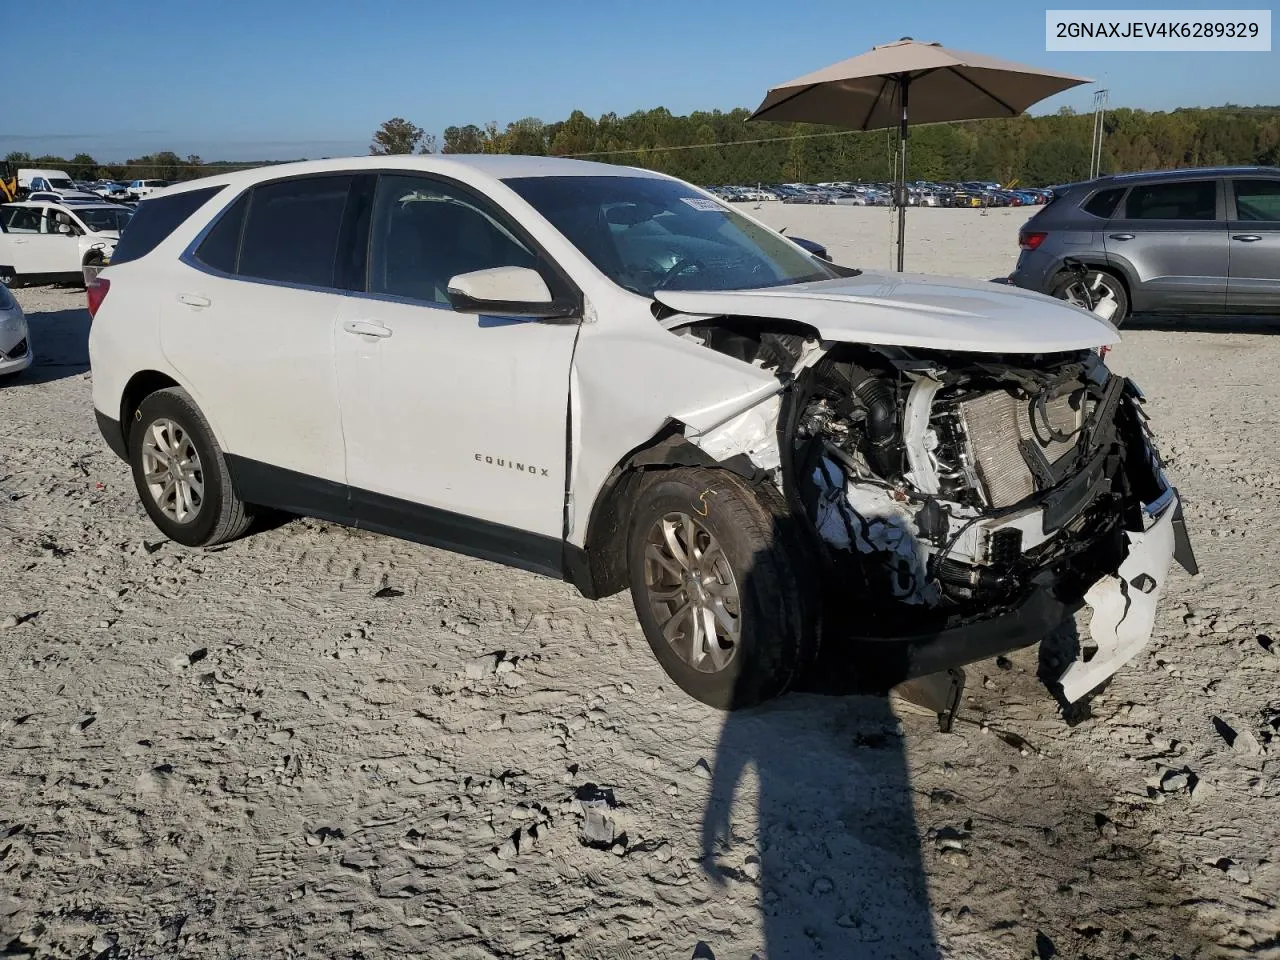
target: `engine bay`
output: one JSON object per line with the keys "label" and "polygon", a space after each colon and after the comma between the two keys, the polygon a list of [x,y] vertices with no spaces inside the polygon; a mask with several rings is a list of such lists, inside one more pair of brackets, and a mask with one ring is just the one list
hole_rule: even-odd
{"label": "engine bay", "polygon": [[[874,601],[940,612],[985,608],[1013,598],[1036,572],[1101,542],[1108,553],[1103,570],[1124,560],[1122,526],[1142,530],[1141,503],[1155,502],[1165,485],[1141,412],[1139,392],[1125,378],[1113,376],[1095,351],[1035,355],[947,354],[893,347],[820,342],[803,334],[742,330],[723,322],[685,328],[705,345],[776,373],[786,386],[776,422],[777,458],[767,465],[794,507],[808,519],[831,566],[842,580],[862,586]],[[1134,446],[1146,456],[1126,456]]]}

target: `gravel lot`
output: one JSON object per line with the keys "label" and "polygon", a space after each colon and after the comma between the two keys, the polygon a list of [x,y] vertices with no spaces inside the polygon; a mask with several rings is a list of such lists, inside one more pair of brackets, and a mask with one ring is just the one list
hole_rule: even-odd
{"label": "gravel lot", "polygon": [[[1036,677],[1035,650],[971,667],[962,717],[952,735],[880,698],[793,695],[765,709],[727,716],[698,705],[665,681],[638,630],[626,595],[591,604],[563,583],[326,523],[299,519],[207,552],[166,543],[141,511],[126,467],[104,448],[92,420],[83,290],[19,289],[39,363],[0,391],[0,956],[211,957],[689,958],[1139,958],[1280,957],[1280,451],[1275,438],[1280,338],[1254,327],[1129,330],[1111,365],[1141,382],[1179,488],[1204,574],[1175,576],[1152,642],[1091,704],[1092,715],[1069,727]],[[1012,268],[1022,211],[912,210],[908,265],[927,271],[993,278]],[[767,205],[758,215],[828,245],[843,263],[889,264],[888,210]],[[612,789],[611,823],[591,822],[603,845],[582,844],[586,784]]]}

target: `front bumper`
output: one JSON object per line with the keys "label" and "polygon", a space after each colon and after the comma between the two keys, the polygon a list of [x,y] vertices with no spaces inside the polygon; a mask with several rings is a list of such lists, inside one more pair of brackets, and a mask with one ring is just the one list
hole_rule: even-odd
{"label": "front bumper", "polygon": [[[1084,606],[1092,609],[1088,630],[1094,649],[1087,655],[1082,651],[1058,679],[1067,702],[1076,701],[1114,674],[1146,645],[1153,631],[1156,612],[1173,559],[1192,573],[1198,573],[1176,491],[1169,489],[1142,532],[1124,530],[1129,553],[1115,570],[1098,578],[1080,600],[1064,597],[1058,575],[1047,570],[1033,580],[1018,602],[990,616],[974,618],[957,624],[891,635],[862,633],[856,629],[835,630],[862,651],[855,668],[823,663],[823,672],[857,670],[859,685],[883,688],[1037,644]],[[847,686],[851,679],[830,675],[825,682],[833,687]]]}

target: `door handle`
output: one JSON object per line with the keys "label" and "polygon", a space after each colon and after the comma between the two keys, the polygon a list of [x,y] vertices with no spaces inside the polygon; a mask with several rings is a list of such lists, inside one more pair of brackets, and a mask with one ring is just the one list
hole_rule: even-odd
{"label": "door handle", "polygon": [[19,239],[15,238],[12,242],[16,245],[23,244],[27,243],[28,241],[24,239]]}
{"label": "door handle", "polygon": [[392,336],[392,330],[380,322],[369,320],[349,320],[344,322],[343,328],[346,332],[358,335],[379,338],[386,338]]}
{"label": "door handle", "polygon": [[211,305],[211,300],[207,297],[195,294],[180,294],[177,298],[179,302],[197,308],[204,308]]}
{"label": "door handle", "polygon": [[1244,242],[1254,242],[1259,241],[1263,238],[1259,235],[1253,234],[1243,234],[1239,235],[1233,235],[1231,239]]}
{"label": "door handle", "polygon": [[1135,238],[1135,235],[1131,233],[1116,233],[1108,235],[1110,239],[1119,240],[1130,240]]}

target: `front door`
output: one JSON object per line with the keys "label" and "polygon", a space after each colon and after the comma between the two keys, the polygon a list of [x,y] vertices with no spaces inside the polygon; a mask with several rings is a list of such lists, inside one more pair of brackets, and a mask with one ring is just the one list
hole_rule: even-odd
{"label": "front door", "polygon": [[1134,185],[1122,205],[1105,227],[1104,243],[1108,258],[1124,264],[1136,281],[1130,293],[1134,312],[1220,312],[1225,309],[1228,268],[1228,243],[1221,183],[1215,178]]}
{"label": "front door", "polygon": [[1230,253],[1230,275],[1228,285],[1228,305],[1233,312],[1280,314],[1280,178],[1242,177],[1233,180],[1234,206],[1228,226]]}
{"label": "front door", "polygon": [[540,266],[531,243],[491,201],[456,183],[414,174],[382,174],[379,179],[371,220],[366,297],[346,299],[336,331],[336,356],[352,507],[362,524],[544,572],[559,573],[564,525],[569,375],[578,324],[515,320],[453,312],[445,292],[451,276],[495,266]]}

